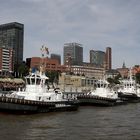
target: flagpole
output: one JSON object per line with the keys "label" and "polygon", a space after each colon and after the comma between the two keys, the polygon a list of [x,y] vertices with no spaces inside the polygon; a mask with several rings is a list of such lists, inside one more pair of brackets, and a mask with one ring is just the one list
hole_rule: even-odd
{"label": "flagpole", "polygon": [[[48,54],[49,56],[49,51],[47,47],[44,45],[42,45],[41,50],[41,54],[42,56],[41,61],[41,65],[43,72],[46,72],[46,59]],[[45,62],[44,63],[44,61],[45,61]]]}

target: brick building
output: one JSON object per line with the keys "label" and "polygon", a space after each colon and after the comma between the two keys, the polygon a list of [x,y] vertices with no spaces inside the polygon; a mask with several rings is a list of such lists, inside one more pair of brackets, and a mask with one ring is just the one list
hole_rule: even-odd
{"label": "brick building", "polygon": [[62,65],[60,65],[58,60],[54,59],[47,58],[33,57],[31,58],[27,58],[26,61],[27,66],[31,68],[35,68],[39,69],[42,63],[43,65],[44,63],[46,70],[47,71],[56,71],[65,72],[66,70],[66,66]]}
{"label": "brick building", "polygon": [[13,49],[9,48],[7,48],[3,47],[3,49],[1,46],[0,51],[0,71],[3,72],[3,71],[6,72],[13,72],[13,64],[14,66],[13,61]]}

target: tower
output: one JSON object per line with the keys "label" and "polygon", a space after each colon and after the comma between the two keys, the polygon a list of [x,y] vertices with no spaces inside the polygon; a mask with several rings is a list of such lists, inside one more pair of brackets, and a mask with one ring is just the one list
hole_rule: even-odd
{"label": "tower", "polygon": [[75,43],[68,43],[64,44],[64,63],[66,66],[68,57],[71,57],[71,65],[82,65],[83,63],[83,48],[81,44]]}
{"label": "tower", "polygon": [[5,72],[13,72],[13,49],[9,48],[4,48],[0,47],[0,71]]}
{"label": "tower", "polygon": [[13,54],[14,60],[13,58],[14,66],[18,66],[22,63],[23,59],[23,48],[24,32],[24,25],[20,23],[14,22],[10,23],[0,25],[0,48],[6,48],[13,49],[13,52],[14,56]]}
{"label": "tower", "polygon": [[98,67],[104,67],[105,56],[105,52],[101,51],[90,50],[90,63],[93,64]]}
{"label": "tower", "polygon": [[106,50],[106,69],[108,70],[112,69],[112,51],[110,47],[107,47]]}

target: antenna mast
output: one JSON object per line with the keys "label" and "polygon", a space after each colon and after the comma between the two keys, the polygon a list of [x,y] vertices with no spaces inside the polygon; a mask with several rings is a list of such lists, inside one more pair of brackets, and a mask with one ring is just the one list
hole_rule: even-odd
{"label": "antenna mast", "polygon": [[42,73],[44,73],[46,68],[46,59],[48,54],[49,56],[49,52],[48,48],[44,45],[43,44],[40,50],[41,50],[41,58],[40,71]]}

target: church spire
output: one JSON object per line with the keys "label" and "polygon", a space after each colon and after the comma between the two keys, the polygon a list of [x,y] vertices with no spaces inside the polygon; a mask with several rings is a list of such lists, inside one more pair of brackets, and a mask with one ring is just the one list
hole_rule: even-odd
{"label": "church spire", "polygon": [[126,68],[125,63],[124,61],[122,67],[122,68]]}

